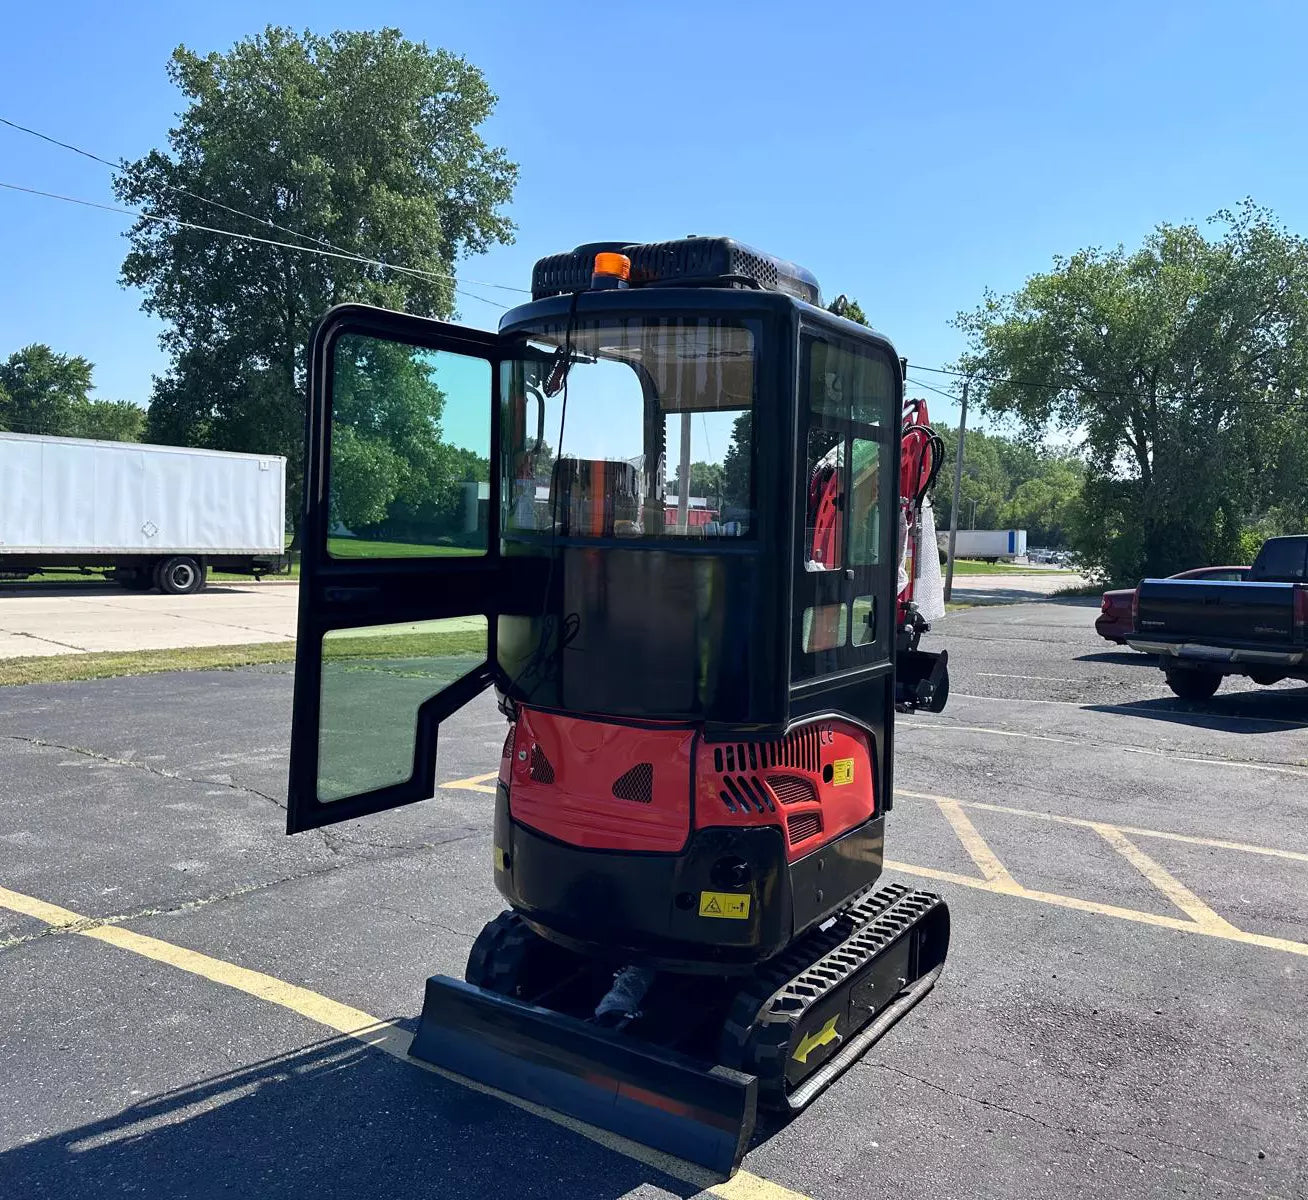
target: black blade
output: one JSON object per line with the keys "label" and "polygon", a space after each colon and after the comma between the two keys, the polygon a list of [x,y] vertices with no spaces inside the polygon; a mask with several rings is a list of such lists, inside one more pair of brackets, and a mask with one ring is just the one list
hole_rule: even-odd
{"label": "black blade", "polygon": [[410,1051],[411,1056],[728,1176],[739,1164],[755,1126],[757,1081],[753,1076],[672,1053],[556,1012],[533,1006],[439,975],[428,979],[421,1021]]}

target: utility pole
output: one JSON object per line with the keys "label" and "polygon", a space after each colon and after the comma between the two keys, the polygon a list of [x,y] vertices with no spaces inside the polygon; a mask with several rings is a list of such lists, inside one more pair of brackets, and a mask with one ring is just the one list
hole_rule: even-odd
{"label": "utility pole", "polygon": [[963,381],[952,501],[948,545],[948,554],[944,596],[946,603],[951,599],[955,560],[956,537],[958,526],[961,484],[964,456],[964,446],[970,376]]}

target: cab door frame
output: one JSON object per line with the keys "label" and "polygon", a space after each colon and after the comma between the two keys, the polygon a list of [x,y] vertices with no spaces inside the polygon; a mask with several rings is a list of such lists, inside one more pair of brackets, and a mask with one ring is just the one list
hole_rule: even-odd
{"label": "cab door frame", "polygon": [[[301,568],[286,832],[294,833],[424,800],[433,794],[438,725],[494,682],[496,622],[504,580],[500,538],[501,508],[501,433],[500,370],[504,343],[498,334],[358,304],[333,307],[315,326],[309,343],[304,500],[301,516]],[[342,558],[328,554],[334,354],[337,341],[345,334],[357,334],[409,346],[484,360],[490,364],[489,408],[490,452],[488,517],[485,554],[410,558]],[[424,701],[417,710],[413,762],[408,779],[330,802],[318,799],[324,636],[333,631],[481,614],[487,619],[487,653],[484,661]]]}

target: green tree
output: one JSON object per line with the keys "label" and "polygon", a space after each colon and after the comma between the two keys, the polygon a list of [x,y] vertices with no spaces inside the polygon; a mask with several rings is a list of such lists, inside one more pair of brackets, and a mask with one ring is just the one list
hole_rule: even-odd
{"label": "green tree", "polygon": [[444,397],[435,379],[432,361],[425,353],[396,343],[348,335],[337,340],[334,359],[330,502],[332,518],[355,532],[383,523],[397,502],[415,510],[449,488],[451,472],[458,466],[441,436]]}
{"label": "green tree", "polygon": [[[969,430],[965,439],[963,475],[960,490],[959,528],[1002,528],[1001,515],[1010,494],[1013,483],[1003,464],[999,447],[1001,439],[991,437],[979,430]],[[948,528],[952,506],[952,468],[955,461],[957,442],[957,430],[940,428],[939,432],[945,445],[945,466],[938,476],[932,500],[937,528]]]}
{"label": "green tree", "polygon": [[752,429],[752,412],[747,411],[736,417],[733,423],[731,440],[724,457],[721,483],[723,508],[749,509],[752,501],[751,493],[750,472]]}
{"label": "green tree", "polygon": [[863,326],[870,326],[870,322],[867,318],[858,301],[845,295],[841,294],[827,306],[828,310],[836,315],[852,321]]}
{"label": "green tree", "polygon": [[140,442],[144,436],[147,416],[146,410],[131,402],[120,400],[88,400],[74,407],[70,424],[70,436],[99,440],[126,442]]}
{"label": "green tree", "polygon": [[[152,220],[133,226],[121,280],[144,290],[143,308],[167,322],[162,342],[172,360],[151,397],[148,432],[151,440],[287,455],[292,506],[297,508],[302,472],[302,414],[306,345],[313,320],[334,303],[351,299],[438,317],[453,312],[452,272],[459,256],[512,240],[513,226],[500,209],[511,197],[517,167],[478,133],[497,102],[480,71],[457,55],[407,40],[396,29],[318,35],[271,27],[222,54],[175,50],[167,73],[188,101],[163,150],[154,150],[129,166],[115,187],[120,199],[166,217],[398,264],[404,271],[251,243]],[[400,486],[379,446],[358,457]],[[252,222],[200,198],[258,217]]]}
{"label": "green tree", "polygon": [[988,413],[1011,416],[1032,438],[1059,427],[1080,441],[1087,476],[1072,539],[1086,561],[1114,580],[1125,581],[1238,557],[1250,521],[1303,494],[1302,473],[1291,481],[1272,467],[1282,459],[1288,433],[1282,414],[1302,407],[1308,388],[1308,243],[1279,225],[1270,214],[1247,202],[1237,211],[1217,214],[1218,235],[1208,238],[1195,226],[1160,225],[1137,251],[1086,249],[1031,277],[1019,291],[1004,297],[988,294],[978,309],[957,318],[971,344],[960,365],[975,376],[974,388]]}
{"label": "green tree", "polygon": [[92,386],[92,364],[83,357],[57,353],[45,344],[32,344],[12,353],[0,366],[0,429],[21,433],[68,436],[72,433],[74,416],[78,409],[88,403],[87,395]]}
{"label": "green tree", "polygon": [[[699,461],[691,463],[689,474],[689,494],[693,496],[706,497],[716,505],[722,494],[724,467],[720,464]],[[680,478],[679,467],[672,480],[668,481],[668,494],[679,494]]]}

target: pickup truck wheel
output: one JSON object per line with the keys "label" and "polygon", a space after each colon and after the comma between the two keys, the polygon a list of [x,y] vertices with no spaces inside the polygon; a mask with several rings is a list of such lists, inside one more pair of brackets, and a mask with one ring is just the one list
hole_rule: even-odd
{"label": "pickup truck wheel", "polygon": [[164,593],[174,595],[191,594],[200,590],[205,584],[205,568],[193,558],[186,556],[176,556],[165,559],[158,567],[156,573],[156,583]]}
{"label": "pickup truck wheel", "polygon": [[1166,682],[1175,695],[1185,700],[1200,701],[1209,699],[1216,693],[1222,681],[1222,677],[1219,673],[1183,668],[1175,668],[1165,671]]}

